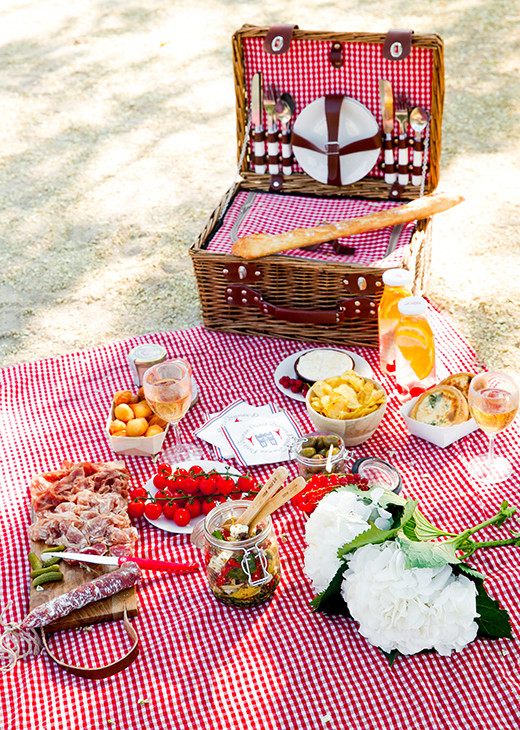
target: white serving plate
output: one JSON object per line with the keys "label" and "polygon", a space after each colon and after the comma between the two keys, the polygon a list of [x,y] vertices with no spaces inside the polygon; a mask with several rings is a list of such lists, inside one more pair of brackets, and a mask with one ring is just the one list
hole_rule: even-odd
{"label": "white serving plate", "polygon": [[[191,467],[196,465],[201,467],[206,473],[214,469],[220,472],[228,472],[231,476],[235,477],[243,476],[240,472],[224,463],[215,461],[205,460],[193,460],[195,461],[180,462],[175,464],[171,464],[173,471],[177,468],[183,468],[187,470]],[[195,526],[205,519],[205,514],[193,519],[185,526],[178,526],[173,520],[169,520],[162,516],[156,520],[153,520],[144,515],[145,518],[148,522],[162,530],[172,533],[190,534]],[[153,483],[153,475],[143,486],[153,497],[159,491]]]}
{"label": "white serving plate", "polygon": [[[296,378],[294,367],[298,358],[306,352],[314,350],[319,348],[310,348],[290,355],[280,362],[274,373],[274,381],[276,386],[283,394],[301,402],[305,402],[305,397],[300,393],[294,393],[289,389],[284,388],[279,382],[282,377],[286,376],[293,379]],[[373,373],[367,361],[362,357],[350,351],[332,347],[324,348],[325,349],[331,349],[339,351],[349,355],[353,359],[355,372],[364,377],[374,378]]]}
{"label": "white serving plate", "polygon": [[[345,96],[342,102],[339,122],[338,141],[340,147],[376,134],[379,128],[376,120],[368,108],[356,100]],[[325,98],[321,97],[312,102],[301,111],[294,123],[294,132],[323,149],[328,142],[328,129],[325,111]],[[340,156],[341,185],[347,185],[362,179],[376,165],[381,149],[377,148]],[[326,154],[300,147],[295,144],[293,148],[294,155],[299,164],[308,175],[319,182],[326,184],[328,180],[328,162]]]}

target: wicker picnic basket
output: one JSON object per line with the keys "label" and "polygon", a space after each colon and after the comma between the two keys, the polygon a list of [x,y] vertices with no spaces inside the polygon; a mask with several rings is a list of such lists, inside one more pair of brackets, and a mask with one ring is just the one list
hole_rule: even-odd
{"label": "wicker picnic basket", "polygon": [[[232,36],[237,116],[237,149],[241,181],[225,194],[190,250],[196,277],[204,323],[207,328],[251,335],[261,335],[350,346],[360,345],[377,346],[377,307],[382,291],[382,275],[385,269],[401,266],[414,272],[414,293],[424,293],[430,269],[432,236],[431,218],[416,222],[397,263],[390,259],[367,263],[350,263],[338,256],[292,252],[247,261],[230,253],[232,241],[228,230],[241,227],[227,222],[235,204],[247,208],[248,200],[259,194],[265,224],[269,219],[269,203],[290,206],[293,199],[305,213],[306,203],[310,206],[352,204],[386,205],[390,198],[389,186],[384,180],[383,151],[371,171],[362,179],[340,187],[317,182],[295,163],[292,175],[283,177],[280,188],[274,189],[272,175],[255,171],[255,159],[250,142],[251,80],[256,71],[278,80],[290,79],[297,112],[313,99],[345,89],[345,93],[372,108],[374,117],[380,119],[379,100],[374,87],[383,74],[395,84],[415,88],[415,101],[430,110],[422,187],[410,184],[397,191],[401,204],[434,190],[438,184],[444,90],[443,45],[437,34],[421,35],[398,31],[397,36],[388,34],[317,32],[302,31],[293,26],[266,28],[245,25]],[[397,48],[405,48],[402,60],[383,59],[383,50],[397,38]],[[284,48],[269,51],[269,43],[282,37]],[[273,208],[271,218],[284,226],[283,216]],[[286,224],[285,230],[298,226]]]}

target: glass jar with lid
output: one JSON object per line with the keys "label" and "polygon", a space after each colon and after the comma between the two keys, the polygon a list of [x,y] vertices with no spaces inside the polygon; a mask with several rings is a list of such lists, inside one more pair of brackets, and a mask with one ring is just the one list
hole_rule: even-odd
{"label": "glass jar with lid", "polygon": [[248,500],[237,500],[222,503],[213,509],[202,522],[195,526],[190,541],[203,551],[205,569],[210,589],[218,600],[228,605],[245,608],[257,605],[271,598],[279,584],[281,572],[277,541],[270,516],[262,520],[255,528],[251,537],[240,523],[240,516],[252,503]]}
{"label": "glass jar with lid", "polygon": [[[339,435],[314,431],[306,434],[295,441],[291,449],[291,457],[297,462],[299,475],[307,479],[318,473],[342,473],[343,471],[346,451],[344,441]],[[331,463],[331,468],[327,471],[328,454],[332,446]]]}

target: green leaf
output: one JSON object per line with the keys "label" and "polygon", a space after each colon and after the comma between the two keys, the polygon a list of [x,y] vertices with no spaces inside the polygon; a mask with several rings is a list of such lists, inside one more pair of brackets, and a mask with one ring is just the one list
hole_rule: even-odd
{"label": "green leaf", "polygon": [[474,577],[485,581],[486,576],[463,562],[460,562],[454,570],[455,573],[463,573],[469,577]]}
{"label": "green leaf", "polygon": [[393,651],[387,652],[381,650],[387,659],[389,663],[389,666],[392,667],[396,659],[400,654],[400,652],[396,649],[391,650]]}
{"label": "green leaf", "polygon": [[326,589],[315,597],[311,602],[312,611],[323,612],[332,615],[340,615],[350,617],[350,613],[347,605],[341,595],[341,586],[343,579],[343,575],[348,567],[348,563],[344,563],[340,567]]}
{"label": "green leaf", "polygon": [[513,639],[513,636],[509,616],[506,610],[501,608],[498,601],[491,598],[486,591],[483,580],[473,579],[477,587],[476,608],[480,616],[475,619],[478,625],[478,635],[489,638],[508,638]]}
{"label": "green leaf", "polygon": [[456,555],[456,547],[452,542],[436,543],[418,542],[409,540],[402,532],[399,538],[399,544],[406,556],[406,561],[405,566],[407,569],[414,568],[432,568],[441,567],[447,564],[455,564],[460,562]]}
{"label": "green leaf", "polygon": [[444,533],[441,531],[434,525],[417,509],[414,514],[415,525],[415,533],[418,540],[427,541]]}
{"label": "green leaf", "polygon": [[341,558],[350,552],[358,548],[368,544],[378,544],[392,539],[400,532],[402,528],[411,518],[417,506],[417,500],[407,499],[401,515],[398,519],[398,524],[389,530],[381,530],[371,523],[369,529],[359,535],[351,541],[342,546],[338,551],[338,557]]}

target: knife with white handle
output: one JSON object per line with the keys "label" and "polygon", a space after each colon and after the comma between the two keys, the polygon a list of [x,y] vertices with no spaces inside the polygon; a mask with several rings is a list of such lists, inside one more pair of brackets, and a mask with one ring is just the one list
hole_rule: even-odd
{"label": "knife with white handle", "polygon": [[133,562],[143,569],[180,573],[194,572],[199,570],[199,565],[196,563],[190,563],[186,564],[127,556],[100,556],[91,554],[68,551],[58,552],[49,551],[42,554],[41,559],[45,567],[45,560],[56,557],[82,562],[111,566],[120,566],[127,562]]}
{"label": "knife with white handle", "polygon": [[396,180],[397,176],[395,170],[393,143],[392,135],[394,126],[393,101],[393,96],[392,87],[389,81],[380,78],[379,85],[382,117],[382,125],[384,136],[384,157],[385,169],[384,179],[387,184],[393,184]]}
{"label": "knife with white handle", "polygon": [[254,152],[254,168],[256,173],[264,174],[267,169],[265,151],[265,133],[263,127],[263,103],[262,74],[258,72],[253,75],[251,86],[251,114],[254,136],[254,142],[253,146]]}

